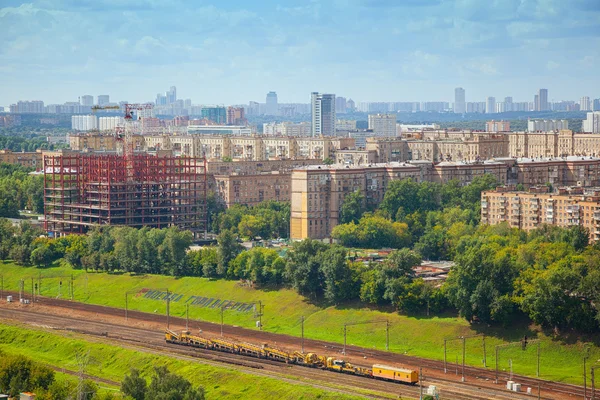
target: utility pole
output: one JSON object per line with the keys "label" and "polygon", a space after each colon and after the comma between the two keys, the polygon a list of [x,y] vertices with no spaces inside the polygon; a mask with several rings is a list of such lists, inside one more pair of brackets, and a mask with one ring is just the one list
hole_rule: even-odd
{"label": "utility pole", "polygon": [[4,279],[3,275],[0,275],[0,298],[4,298],[4,292],[3,294],[4,288]]}
{"label": "utility pole", "polygon": [[420,367],[419,370],[419,377],[420,395],[420,400],[423,400],[423,394],[422,377],[422,367]]}
{"label": "utility pole", "polygon": [[168,287],[167,290],[167,297],[166,301],[167,301],[166,305],[167,315],[167,329],[171,328],[170,327],[170,295]]}
{"label": "utility pole", "polygon": [[462,352],[462,376],[461,381],[464,382],[465,382],[465,373],[464,375],[465,369],[465,356],[466,348],[465,350],[466,344],[466,339],[463,335],[462,339],[462,343],[463,347]]}
{"label": "utility pole", "polygon": [[343,350],[342,354],[345,355],[346,355],[346,338],[347,328],[347,324],[344,324],[344,343]]}
{"label": "utility pole", "polygon": [[24,284],[24,280],[22,279],[20,280],[19,301],[22,302],[23,298]]}
{"label": "utility pole", "polygon": [[498,384],[498,354],[499,346],[496,346],[495,349],[495,383]]}
{"label": "utility pole", "polygon": [[486,359],[486,349],[485,340],[485,336],[484,334],[482,338],[483,344],[483,364],[484,368],[487,368]]}
{"label": "utility pole", "polygon": [[73,275],[71,275],[71,279],[70,283],[71,289],[71,301],[75,300],[74,299],[74,279]]}
{"label": "utility pole", "polygon": [[224,307],[221,307],[220,312],[221,310],[221,337],[223,337],[223,317]]}
{"label": "utility pole", "polygon": [[125,296],[125,313],[126,321],[128,321],[128,294],[126,291]]}
{"label": "utility pole", "polygon": [[386,351],[389,351],[389,320],[390,319],[386,320]]}
{"label": "utility pole", "polygon": [[444,373],[447,373],[447,339],[444,339]]}
{"label": "utility pole", "polygon": [[186,306],[186,332],[189,332],[189,303],[187,303]]}
{"label": "utility pole", "polygon": [[584,395],[584,400],[587,400],[587,375],[586,362],[588,357],[589,359],[589,353],[590,347],[586,346],[584,351],[583,362],[583,375]]}
{"label": "utility pole", "polygon": [[31,302],[32,306],[35,300],[34,299],[35,292],[34,291],[34,279],[32,276],[31,281]]}
{"label": "utility pole", "polygon": [[305,317],[303,315],[301,318],[301,352],[304,353],[304,321]]}

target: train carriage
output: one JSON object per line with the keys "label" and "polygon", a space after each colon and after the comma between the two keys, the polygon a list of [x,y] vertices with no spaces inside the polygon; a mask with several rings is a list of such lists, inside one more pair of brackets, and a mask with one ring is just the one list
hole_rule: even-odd
{"label": "train carriage", "polygon": [[400,382],[412,384],[417,384],[419,377],[417,371],[409,369],[392,367],[379,364],[374,364],[372,370],[372,376],[376,378],[387,380]]}

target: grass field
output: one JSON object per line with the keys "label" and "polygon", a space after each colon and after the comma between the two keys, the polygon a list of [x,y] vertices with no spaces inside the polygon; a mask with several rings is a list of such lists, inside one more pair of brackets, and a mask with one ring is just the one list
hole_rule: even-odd
{"label": "grass field", "polygon": [[[178,278],[151,275],[145,276],[113,275],[101,273],[88,273],[64,267],[41,269],[20,267],[8,262],[0,265],[0,275],[4,276],[4,289],[18,290],[20,280],[25,278],[25,291],[31,291],[31,277],[37,281],[41,273],[41,295],[57,297],[59,293],[59,281],[62,280],[61,297],[68,297],[68,282],[73,275],[75,301],[125,308],[125,292],[130,292],[128,299],[129,308],[147,312],[166,313],[166,301],[148,299],[135,294],[142,289],[168,290],[172,293],[184,295],[180,301],[171,303],[171,315],[185,316],[186,300],[191,296],[201,296],[248,303],[261,301],[264,305],[263,325],[265,331],[301,336],[300,317],[305,316],[305,337],[343,343],[343,323],[390,320],[390,351],[439,360],[443,359],[443,340],[481,334],[486,334],[487,367],[491,369],[495,366],[494,346],[520,340],[526,334],[531,338],[541,338],[541,378],[582,384],[582,356],[585,345],[590,345],[590,360],[600,360],[600,347],[592,343],[584,343],[576,337],[556,340],[539,332],[532,331],[524,324],[503,328],[491,328],[481,325],[469,325],[464,319],[453,316],[403,316],[391,311],[387,312],[372,310],[361,305],[338,307],[323,307],[311,303],[291,290],[263,291],[241,286],[237,281],[211,280],[203,278]],[[523,352],[519,345],[500,349],[499,370],[507,370],[511,359],[514,373],[536,376],[536,349],[533,345]],[[380,350],[385,348],[385,323],[348,326],[347,343]],[[253,312],[224,311],[224,323],[256,329]],[[480,338],[471,338],[466,341],[466,363],[475,366],[483,366],[482,342]],[[191,305],[189,309],[190,318],[220,323],[219,307],[213,309]],[[462,357],[461,340],[449,340],[446,360],[453,363]]]}
{"label": "grass field", "polygon": [[[89,351],[89,361],[86,372],[91,375],[120,382],[132,367],[139,368],[145,378],[151,376],[153,366],[165,365],[171,371],[182,375],[196,386],[204,386],[208,399],[225,399],[258,398],[265,400],[274,399],[357,399],[358,397],[346,396],[336,392],[330,392],[299,384],[292,384],[272,378],[263,377],[247,374],[233,369],[216,367],[195,362],[181,360],[169,357],[149,354],[102,343],[86,341],[78,335],[70,333],[60,334],[14,325],[0,325],[0,349],[7,353],[24,355],[44,363],[77,372],[76,355],[82,351]],[[71,379],[68,375],[65,379]]]}

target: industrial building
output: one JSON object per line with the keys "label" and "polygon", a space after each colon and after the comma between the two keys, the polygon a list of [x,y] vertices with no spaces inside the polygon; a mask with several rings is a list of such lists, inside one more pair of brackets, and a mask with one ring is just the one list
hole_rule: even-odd
{"label": "industrial building", "polygon": [[129,155],[120,155],[112,153],[89,153],[63,152],[44,154],[44,199],[45,229],[53,236],[84,233],[96,226],[118,225],[140,228],[145,226],[153,228],[164,228],[173,226],[192,231],[197,238],[206,231],[206,169],[204,159],[186,157],[154,156],[144,153],[136,153]]}

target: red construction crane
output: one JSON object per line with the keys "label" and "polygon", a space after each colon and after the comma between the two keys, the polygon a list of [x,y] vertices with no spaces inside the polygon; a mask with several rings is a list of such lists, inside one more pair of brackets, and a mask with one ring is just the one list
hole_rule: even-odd
{"label": "red construction crane", "polygon": [[[117,140],[123,142],[123,155],[128,161],[133,155],[134,151],[133,134],[133,130],[134,112],[137,111],[151,110],[153,108],[153,104],[149,103],[141,104],[133,104],[128,103],[124,104],[125,110],[125,125],[124,129],[117,129],[116,134]],[[137,119],[140,119],[138,115]]]}

